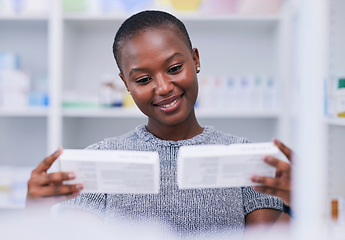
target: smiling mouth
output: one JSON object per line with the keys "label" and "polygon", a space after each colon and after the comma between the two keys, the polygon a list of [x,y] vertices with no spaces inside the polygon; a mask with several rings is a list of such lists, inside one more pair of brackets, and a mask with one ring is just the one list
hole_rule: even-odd
{"label": "smiling mouth", "polygon": [[181,95],[177,97],[174,97],[174,99],[171,103],[169,100],[165,100],[160,103],[154,104],[154,106],[156,106],[162,109],[173,109],[175,105],[179,105],[178,104],[181,99],[181,98],[184,94]]}
{"label": "smiling mouth", "polygon": [[171,107],[177,103],[180,98],[179,96],[179,98],[173,101],[172,103],[164,105],[157,105],[160,107],[166,108]]}

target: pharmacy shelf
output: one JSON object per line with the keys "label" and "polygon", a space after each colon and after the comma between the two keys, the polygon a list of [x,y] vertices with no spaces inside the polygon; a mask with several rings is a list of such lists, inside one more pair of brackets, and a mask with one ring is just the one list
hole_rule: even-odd
{"label": "pharmacy shelf", "polygon": [[218,119],[239,119],[243,118],[250,119],[278,119],[281,115],[281,113],[277,111],[232,111],[224,110],[226,111],[219,110],[215,110],[197,109],[196,114],[199,118]]}
{"label": "pharmacy shelf", "polygon": [[[199,13],[194,13],[196,14],[191,13],[185,14],[178,13],[174,15],[183,21],[198,21],[202,22],[215,21],[233,21],[264,22],[277,22],[281,20],[281,16],[279,14],[263,15],[221,15],[223,14],[218,15],[214,14],[215,15],[209,14],[202,15]],[[123,22],[130,15],[122,14],[111,14],[107,15],[103,14],[98,14],[76,13],[65,13],[63,17],[64,20],[75,21],[119,21]]]}
{"label": "pharmacy shelf", "polygon": [[64,117],[77,118],[75,117],[82,118],[145,118],[146,116],[141,113],[137,108],[125,108],[99,109],[76,109],[70,108],[72,109],[63,109],[62,113]]}
{"label": "pharmacy shelf", "polygon": [[13,14],[6,14],[4,15],[0,15],[0,21],[47,21],[49,18],[48,14],[19,14],[21,15]]}
{"label": "pharmacy shelf", "polygon": [[328,125],[335,126],[344,126],[345,128],[345,118],[326,118],[325,121]]}
{"label": "pharmacy shelf", "polygon": [[3,117],[47,117],[48,115],[48,109],[46,108],[36,107],[38,108],[30,108],[12,109],[0,109],[0,116]]}
{"label": "pharmacy shelf", "polygon": [[[76,117],[83,118],[81,117],[90,118],[146,118],[146,116],[140,112],[137,108],[123,108],[101,109],[63,109],[63,117]],[[242,118],[251,119],[278,119],[281,115],[281,113],[277,111],[228,111],[216,110],[196,109],[196,114],[198,118],[217,119],[238,119]]]}

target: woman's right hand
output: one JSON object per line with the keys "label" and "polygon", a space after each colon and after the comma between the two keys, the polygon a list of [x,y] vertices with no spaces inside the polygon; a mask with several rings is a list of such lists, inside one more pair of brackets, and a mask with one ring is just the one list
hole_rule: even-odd
{"label": "woman's right hand", "polygon": [[62,154],[63,149],[60,147],[56,152],[46,158],[32,171],[31,176],[28,182],[28,188],[26,202],[26,207],[30,207],[37,206],[37,207],[48,206],[48,207],[56,203],[68,200],[76,197],[83,188],[83,184],[63,184],[63,181],[68,180],[75,179],[75,174],[72,172],[61,172],[47,173],[47,171],[58,157]]}

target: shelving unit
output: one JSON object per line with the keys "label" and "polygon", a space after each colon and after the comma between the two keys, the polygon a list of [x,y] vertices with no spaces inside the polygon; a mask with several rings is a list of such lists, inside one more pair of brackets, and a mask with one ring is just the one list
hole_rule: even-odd
{"label": "shelving unit", "polygon": [[[2,154],[0,165],[29,166],[35,166],[37,163],[37,159],[41,159],[46,155],[47,145],[47,119],[49,114],[49,110],[45,108],[34,108],[4,109],[0,108],[0,151]],[[48,33],[49,29],[48,25],[49,21],[48,14],[37,14],[35,15],[10,15],[0,16],[0,36],[1,40],[0,51],[8,51],[13,52],[21,56],[21,69],[28,71],[33,79],[48,76]]]}
{"label": "shelving unit", "polygon": [[[345,198],[345,188],[343,184],[345,181],[344,173],[345,165],[344,145],[345,141],[345,118],[334,117],[325,119],[328,132],[328,158],[329,162],[328,169],[328,174],[329,178],[328,185],[328,195],[330,199]],[[343,40],[345,36],[345,18],[342,13],[345,8],[345,2],[340,0],[335,0],[330,3],[330,15],[329,28],[330,32],[329,49],[330,54],[329,61],[329,81],[332,81],[341,77],[345,76],[345,48]]]}
{"label": "shelving unit", "polygon": [[[61,145],[65,148],[82,148],[108,137],[119,135],[134,129],[137,125],[146,123],[146,117],[136,109],[62,109],[62,96],[65,91],[70,90],[86,93],[95,90],[103,74],[119,75],[112,53],[112,44],[115,32],[127,15],[90,15],[63,12],[61,0],[51,0],[51,13],[35,15],[16,15],[0,16],[0,34],[1,42],[0,51],[15,51],[22,57],[22,68],[31,72],[33,77],[47,75],[49,80],[49,88],[50,106],[45,109],[26,109],[0,110],[0,150],[3,154],[0,165],[33,166]],[[258,16],[224,15],[176,14],[186,25],[194,46],[199,49],[201,60],[201,75],[227,76],[235,74],[252,74],[274,76],[284,89],[288,86],[290,57],[286,52],[292,51],[287,37],[289,30],[289,9],[283,9],[281,14]],[[201,125],[212,125],[221,130],[249,138],[254,141],[269,141],[275,136],[289,143],[289,119],[285,119],[289,114],[285,93],[282,93],[280,107],[284,112],[278,110],[266,111],[244,111],[208,110],[196,109]]]}

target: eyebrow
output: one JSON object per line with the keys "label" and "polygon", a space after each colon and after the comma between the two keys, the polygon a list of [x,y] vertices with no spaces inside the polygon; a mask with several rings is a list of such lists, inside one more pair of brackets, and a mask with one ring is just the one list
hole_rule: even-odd
{"label": "eyebrow", "polygon": [[[169,62],[170,60],[177,56],[183,56],[183,54],[179,52],[177,52],[175,53],[169,57],[165,60],[165,63]],[[129,74],[130,77],[134,72],[139,71],[144,71],[148,69],[146,68],[135,68],[131,69],[131,70]]]}

